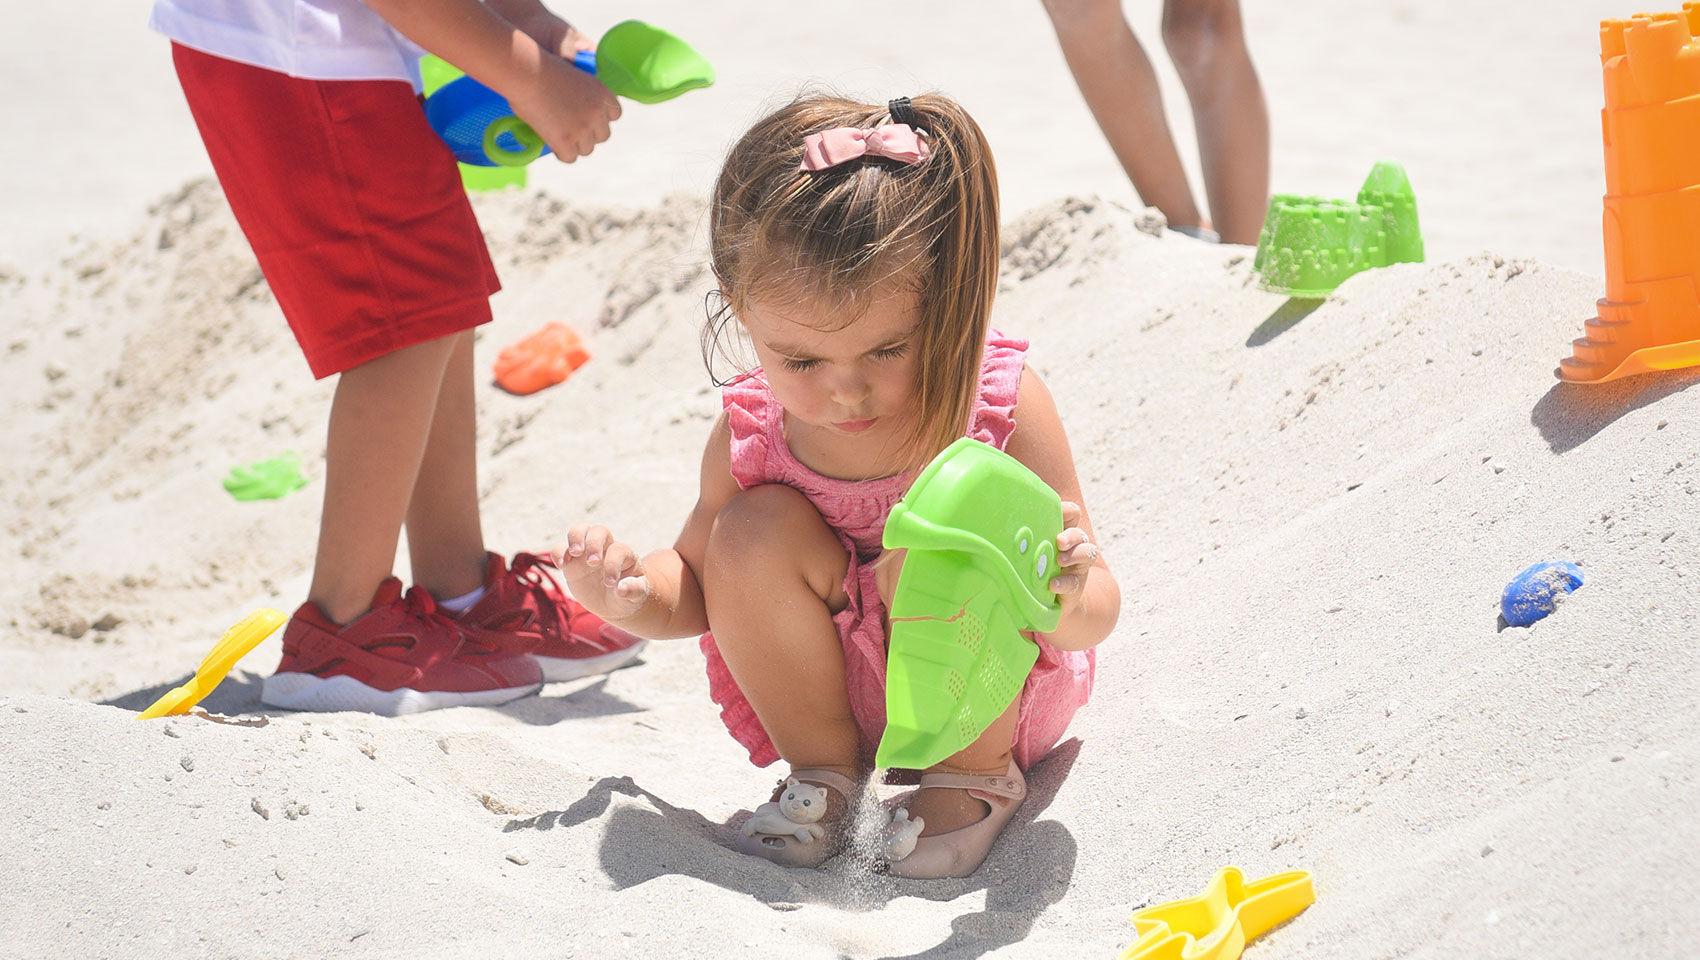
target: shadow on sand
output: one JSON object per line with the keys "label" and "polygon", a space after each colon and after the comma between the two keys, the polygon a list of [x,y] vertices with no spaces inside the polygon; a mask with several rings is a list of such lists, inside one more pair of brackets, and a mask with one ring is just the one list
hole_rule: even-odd
{"label": "shadow on sand", "polygon": [[1686,389],[1700,379],[1700,370],[1631,377],[1599,384],[1556,383],[1536,404],[1531,412],[1530,420],[1554,453],[1562,454],[1576,448],[1628,413]]}
{"label": "shadow on sand", "polygon": [[1287,331],[1318,309],[1326,301],[1321,298],[1289,298],[1264,320],[1251,334],[1246,341],[1245,346],[1252,348],[1264,345]]}
{"label": "shadow on sand", "polygon": [[[503,832],[544,831],[571,827],[605,816],[600,859],[605,873],[618,888],[629,888],[666,875],[680,875],[747,895],[779,909],[812,902],[844,910],[875,912],[903,896],[950,902],[976,891],[985,890],[985,909],[953,918],[949,938],[920,950],[888,959],[976,957],[1024,939],[1042,914],[1066,893],[1076,867],[1078,844],[1061,822],[1038,819],[1055,797],[1080,751],[1080,740],[1070,738],[1027,772],[1028,797],[982,868],[969,878],[926,881],[906,880],[876,873],[868,860],[853,853],[841,855],[819,870],[789,869],[732,850],[742,812],[723,825],[669,803],[626,777],[603,778],[566,809],[508,821]],[[645,800],[650,808],[614,802],[615,794]]]}
{"label": "shadow on sand", "polygon": [[[198,706],[214,714],[231,715],[269,713],[273,715],[288,715],[289,711],[272,711],[262,706],[259,700],[263,678],[260,674],[237,670],[228,675],[219,686],[199,702]],[[191,679],[195,675],[191,671],[177,679],[136,689],[98,702],[103,705],[112,706],[138,713],[150,706],[160,697]]]}
{"label": "shadow on sand", "polygon": [[[643,708],[607,692],[608,677],[601,676],[591,679],[546,685],[541,692],[496,706],[462,709],[485,709],[499,712],[529,725],[546,726],[565,721],[641,712]],[[210,713],[229,716],[258,715],[277,717],[312,715],[266,706],[259,701],[265,675],[237,669],[197,705]],[[98,702],[139,713],[169,691],[185,683],[194,675],[191,671],[177,679],[136,689]]]}
{"label": "shadow on sand", "polygon": [[[539,693],[490,708],[529,725],[546,726],[565,721],[637,713],[646,709],[608,692],[608,677],[604,675],[591,679],[545,685]],[[642,664],[640,657],[631,664]]]}

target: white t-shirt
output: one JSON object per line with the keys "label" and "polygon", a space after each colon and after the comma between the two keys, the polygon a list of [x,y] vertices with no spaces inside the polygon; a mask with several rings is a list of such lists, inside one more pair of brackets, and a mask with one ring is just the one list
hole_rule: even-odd
{"label": "white t-shirt", "polygon": [[393,29],[361,0],[154,0],[149,27],[181,44],[213,55],[303,78],[325,80],[393,79],[411,83],[416,91],[422,90],[419,63],[425,51]]}

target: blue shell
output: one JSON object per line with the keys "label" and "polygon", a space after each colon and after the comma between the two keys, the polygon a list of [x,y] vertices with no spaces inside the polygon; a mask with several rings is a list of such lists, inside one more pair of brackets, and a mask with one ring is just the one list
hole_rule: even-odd
{"label": "blue shell", "polygon": [[1560,600],[1584,582],[1583,571],[1573,563],[1562,561],[1539,562],[1522,571],[1508,583],[1502,595],[1501,612],[1508,625],[1521,627],[1530,625],[1552,613]]}

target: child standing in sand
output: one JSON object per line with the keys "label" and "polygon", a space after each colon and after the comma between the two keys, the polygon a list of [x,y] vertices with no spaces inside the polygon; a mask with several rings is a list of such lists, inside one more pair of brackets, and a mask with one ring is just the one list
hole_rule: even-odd
{"label": "child standing in sand", "polygon": [[[310,594],[285,628],[281,666],[264,684],[262,702],[287,708],[395,713],[459,704],[495,704],[532,692],[546,679],[566,679],[619,666],[636,655],[642,640],[601,622],[562,594],[539,555],[518,553],[511,563],[484,549],[476,479],[473,328],[492,319],[488,299],[500,286],[450,152],[427,125],[419,97],[419,61],[427,48],[504,95],[563,161],[572,162],[606,139],[621,107],[602,85],[567,62],[590,41],[534,0],[156,0],[150,25],[170,37],[179,79],[224,192],[316,377],[340,374],[329,420],[323,512]],[[391,573],[402,526],[406,526],[415,586],[405,594]]]}
{"label": "child standing in sand", "polygon": [[1161,34],[1190,101],[1197,134],[1210,216],[1208,224],[1196,203],[1167,123],[1154,69],[1122,12],[1122,0],[1043,0],[1065,58],[1087,104],[1142,201],[1162,211],[1172,229],[1201,238],[1244,244],[1256,244],[1269,200],[1270,138],[1268,108],[1245,41],[1239,0],[1164,0]]}
{"label": "child standing in sand", "polygon": [[977,868],[1025,795],[1021,770],[1047,753],[1090,692],[1095,647],[1116,623],[1120,593],[1091,534],[1066,436],[1047,388],[1023,362],[1027,343],[987,329],[999,271],[999,223],[994,163],[981,130],[959,105],[939,95],[877,107],[828,97],[803,98],[761,120],[731,149],[710,207],[712,256],[724,308],[709,319],[709,342],[734,319],[752,343],[760,368],[723,386],[724,408],[702,456],[700,497],[673,547],[641,556],[602,526],[576,525],[554,553],[573,593],[594,612],[643,637],[701,636],[713,694],[728,728],[759,766],[784,758],[793,778],[825,789],[828,806],[822,840],[756,832],[743,850],[788,865],[817,865],[844,847],[852,799],[884,727],[886,615],[902,557],[880,552],[883,522],[922,465],[964,434],[1008,451],[1062,495],[1066,529],[1058,536],[1059,575],[1050,583],[1065,611],[1057,631],[1035,638],[1041,653],[1016,703],[972,745],[928,771],[907,808],[926,824],[918,844],[891,872],[912,877],[965,876]]}

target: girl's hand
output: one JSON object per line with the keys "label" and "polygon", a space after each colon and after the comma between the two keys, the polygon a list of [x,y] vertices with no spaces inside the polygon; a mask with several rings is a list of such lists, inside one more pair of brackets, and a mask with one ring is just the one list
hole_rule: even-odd
{"label": "girl's hand", "polygon": [[552,559],[561,571],[575,599],[606,621],[615,622],[637,616],[650,597],[650,585],[640,556],[624,542],[615,540],[607,527],[578,524],[570,530],[565,541],[551,548]]}
{"label": "girl's hand", "polygon": [[610,124],[621,116],[621,108],[616,97],[594,77],[579,70],[558,57],[545,55],[538,64],[537,74],[525,89],[512,92],[508,99],[516,114],[542,138],[560,161],[568,163],[591,153],[595,145],[608,139],[611,132]]}
{"label": "girl's hand", "polygon": [[1063,501],[1062,514],[1065,528],[1056,538],[1059,573],[1048,583],[1049,589],[1058,594],[1065,613],[1078,603],[1085,588],[1089,571],[1101,555],[1100,547],[1090,541],[1087,534],[1079,525],[1083,512],[1079,504]]}

